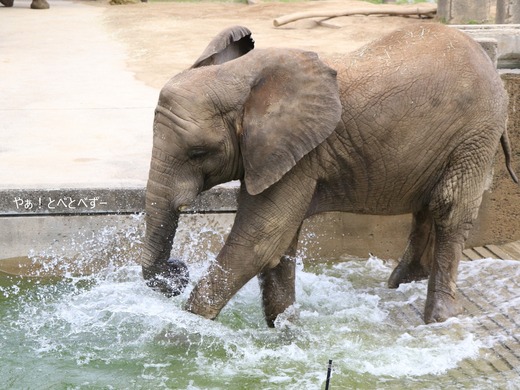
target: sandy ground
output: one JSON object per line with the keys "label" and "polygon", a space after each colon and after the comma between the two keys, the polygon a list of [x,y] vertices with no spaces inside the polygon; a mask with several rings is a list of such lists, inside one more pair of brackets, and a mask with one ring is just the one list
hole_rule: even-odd
{"label": "sandy ground", "polygon": [[[253,5],[230,3],[145,3],[111,6],[104,1],[99,0],[89,4],[105,8],[107,29],[124,45],[128,53],[128,66],[138,79],[152,87],[159,88],[173,75],[191,65],[203,51],[208,43],[218,32],[227,27],[238,24],[248,27],[252,32],[257,47],[289,47],[307,49],[327,54],[350,51],[397,28],[412,24],[434,22],[415,18],[366,16],[354,16],[331,19],[325,27],[310,19],[302,20],[277,28],[273,27],[273,19],[287,14],[318,9],[349,9],[361,6],[366,7],[368,3],[357,1],[323,1],[288,3],[261,3]],[[481,229],[485,242],[501,243],[520,239],[520,188],[514,185],[508,176],[500,152],[495,171],[496,176],[492,192],[485,201],[487,205],[486,226]],[[520,125],[518,118],[511,125],[510,134],[513,145],[516,171],[520,173]]]}
{"label": "sandy ground", "polygon": [[191,65],[198,57],[212,38],[224,28],[238,24],[248,27],[252,32],[257,47],[287,47],[300,48],[325,53],[334,53],[351,51],[376,38],[399,27],[424,22],[418,19],[395,17],[374,17],[356,16],[331,19],[328,23],[331,27],[319,26],[310,18],[276,28],[273,25],[273,19],[287,14],[315,9],[343,9],[370,5],[369,3],[357,1],[315,1],[292,3],[263,3],[252,5],[229,3],[143,3],[132,5],[108,6],[106,13],[106,21],[110,30],[128,46],[130,54],[130,66],[139,79],[154,87],[160,87],[173,75]]}

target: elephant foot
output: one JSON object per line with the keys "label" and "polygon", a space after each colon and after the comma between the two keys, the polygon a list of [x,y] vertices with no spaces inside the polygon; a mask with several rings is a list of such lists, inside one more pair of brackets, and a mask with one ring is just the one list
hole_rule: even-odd
{"label": "elephant foot", "polygon": [[200,316],[207,319],[212,320],[216,319],[219,314],[221,309],[213,307],[209,305],[205,304],[200,304],[196,302],[190,298],[185,306],[185,310],[192,313]]}
{"label": "elephant foot", "polygon": [[0,3],[4,5],[6,7],[12,7],[14,3],[14,0],[0,0]]}
{"label": "elephant foot", "polygon": [[401,261],[393,271],[389,278],[388,283],[388,288],[397,288],[400,284],[423,280],[427,279],[430,273],[424,269],[420,264],[416,265],[411,264],[407,264]]}
{"label": "elephant foot", "polygon": [[189,273],[188,268],[184,262],[175,259],[171,259],[167,261],[165,268],[158,272],[151,278],[147,281],[147,285],[155,290],[159,291],[168,297],[176,296],[182,293],[186,287],[189,281]]}
{"label": "elephant foot", "polygon": [[[268,327],[272,328],[276,327],[276,323],[282,321],[282,319],[290,321],[298,318],[298,315],[293,313],[289,308],[293,306],[284,304],[279,307],[272,307],[268,310],[265,311],[265,319]],[[287,312],[287,315],[283,315]]]}
{"label": "elephant foot", "polygon": [[206,319],[212,320],[216,319],[220,312],[223,306],[217,304],[213,299],[208,299],[210,294],[206,287],[208,286],[199,282],[192,292],[184,308],[187,311],[200,316]]}
{"label": "elephant foot", "polygon": [[217,263],[213,263],[207,271],[206,275],[201,278],[192,291],[188,300],[185,306],[185,310],[198,315],[204,318],[213,320],[217,317],[222,309],[232,297],[243,285],[237,284],[237,279],[229,271],[225,271],[221,265]]}
{"label": "elephant foot", "polygon": [[257,276],[259,280],[262,293],[262,300],[265,317],[268,327],[275,327],[275,322],[278,316],[286,311],[295,301],[295,266],[296,262],[294,257],[290,256],[283,256],[280,260],[279,264],[275,267],[264,271]]}
{"label": "elephant foot", "polygon": [[45,0],[33,0],[30,7],[33,9],[49,9],[50,7],[49,3]]}
{"label": "elephant foot", "polygon": [[[454,317],[462,313],[462,306],[458,302],[455,296],[444,292],[437,292],[430,294],[429,291],[425,306],[424,322],[428,324],[431,323],[443,322],[452,317]],[[431,294],[433,297],[430,298]]]}
{"label": "elephant foot", "polygon": [[277,328],[281,328],[285,327],[287,323],[295,323],[300,317],[300,312],[299,308],[294,305],[291,305],[285,309],[282,313],[278,314],[275,319],[271,324],[268,320],[269,327]]}

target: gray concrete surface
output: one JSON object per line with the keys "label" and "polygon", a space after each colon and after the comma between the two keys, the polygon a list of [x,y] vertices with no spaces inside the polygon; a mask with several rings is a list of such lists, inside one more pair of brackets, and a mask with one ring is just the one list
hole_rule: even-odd
{"label": "gray concrete surface", "polygon": [[[0,259],[18,256],[25,256],[55,247],[71,246],[70,238],[81,232],[99,231],[108,226],[128,226],[128,216],[96,218],[97,214],[135,213],[143,210],[144,188],[147,178],[152,139],[151,135],[154,106],[159,92],[136,80],[126,67],[124,50],[103,25],[103,8],[72,1],[51,1],[51,9],[43,11],[30,10],[28,0],[16,0],[12,8],[0,7],[0,218]],[[65,254],[76,255],[71,247]],[[89,216],[65,217],[72,214]]]}
{"label": "gray concrete surface", "polygon": [[146,181],[151,149],[151,125],[158,91],[136,80],[126,67],[124,48],[113,39],[103,25],[102,8],[71,1],[51,1],[51,9],[42,11],[30,10],[28,0],[16,0],[12,8],[0,7],[0,189],[45,188],[102,188],[143,187]]}

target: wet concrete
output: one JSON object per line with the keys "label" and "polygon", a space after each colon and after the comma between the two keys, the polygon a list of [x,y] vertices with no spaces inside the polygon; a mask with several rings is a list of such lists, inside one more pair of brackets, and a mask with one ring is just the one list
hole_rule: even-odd
{"label": "wet concrete", "polygon": [[[484,340],[498,339],[491,348],[482,353],[475,359],[464,361],[459,367],[448,372],[457,388],[496,388],[496,383],[508,383],[509,388],[518,388],[520,384],[520,309],[515,303],[519,298],[517,294],[520,281],[508,277],[508,265],[505,261],[504,268],[497,272],[482,266],[481,278],[478,272],[458,284],[459,290],[459,300],[463,308],[463,317],[476,319],[476,323],[472,330],[479,339]],[[411,305],[402,308],[402,312],[393,315],[403,319],[403,326],[409,321],[417,321],[422,318],[423,302],[417,301]],[[476,378],[487,378],[487,386],[475,384]],[[484,277],[483,273],[488,276],[491,271],[493,277]],[[512,264],[511,269],[518,267]]]}

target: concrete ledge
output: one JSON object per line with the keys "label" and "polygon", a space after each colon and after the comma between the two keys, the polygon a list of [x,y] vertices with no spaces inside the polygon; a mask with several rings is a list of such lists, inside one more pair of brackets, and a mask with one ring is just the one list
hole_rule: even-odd
{"label": "concrete ledge", "polygon": [[485,24],[481,25],[454,25],[450,26],[460,30],[466,33],[476,40],[479,41],[488,38],[496,39],[497,43],[497,51],[496,56],[498,63],[498,68],[520,68],[520,24],[492,24],[488,25]]}
{"label": "concrete ledge", "polygon": [[[96,259],[96,263],[106,261],[108,252],[119,253],[126,248],[133,248],[127,259],[139,259],[140,243],[144,236],[144,219],[141,215],[145,206],[145,188],[71,188],[67,189],[42,189],[0,190],[0,270],[14,274],[49,276],[62,273],[53,266],[47,270],[46,263],[51,259],[63,259],[62,268],[80,273],[89,271],[85,269],[86,260],[75,266],[77,259],[89,257]],[[209,251],[217,254],[233,222],[237,204],[239,183],[231,183],[213,188],[200,195],[182,215],[173,250],[176,255],[182,254],[192,261],[205,261]],[[193,250],[205,246],[205,251]]]}
{"label": "concrete ledge", "polygon": [[[145,188],[125,188],[109,189],[105,188],[79,189],[55,189],[51,190],[39,189],[5,190],[0,190],[0,216],[43,216],[72,215],[119,214],[140,213],[144,211],[145,199]],[[225,186],[218,186],[201,194],[187,212],[236,212],[236,201],[238,193],[238,185],[227,185]]]}
{"label": "concrete ledge", "polygon": [[[126,256],[126,260],[139,260],[140,244],[144,236],[144,224],[145,188],[103,188],[81,189],[62,189],[0,190],[0,271],[16,274],[46,276],[61,275],[63,271],[80,273],[89,272],[92,260],[100,267],[109,258]],[[234,221],[239,187],[238,183],[229,183],[204,192],[181,217],[172,253],[185,257],[187,261],[194,262],[206,260],[209,253],[218,253]],[[61,264],[56,269],[55,261]]]}
{"label": "concrete ledge", "polygon": [[42,216],[94,214],[120,214],[141,212],[144,208],[144,196],[145,190],[141,188],[132,188],[112,189],[102,188],[80,189],[71,188],[69,189],[55,189],[51,190],[39,189],[6,190],[0,191],[0,216]]}

